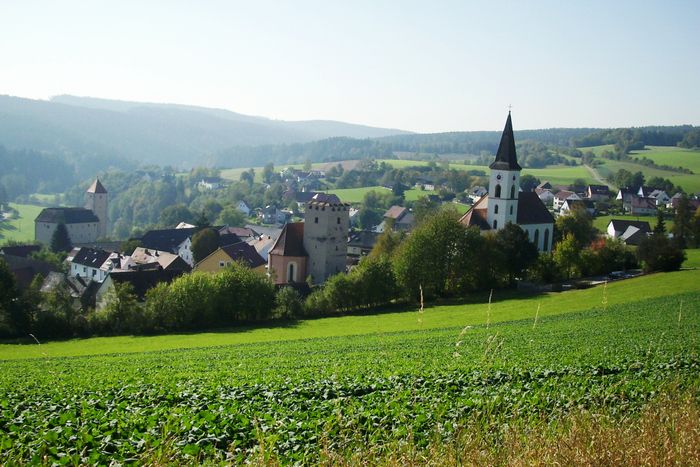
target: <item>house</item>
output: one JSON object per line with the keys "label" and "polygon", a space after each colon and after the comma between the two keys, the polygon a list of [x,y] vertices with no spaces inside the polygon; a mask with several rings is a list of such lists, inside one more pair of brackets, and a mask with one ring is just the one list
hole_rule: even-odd
{"label": "house", "polygon": [[489,193],[477,201],[472,207],[459,221],[465,225],[478,227],[483,233],[502,229],[509,223],[516,224],[526,233],[528,237],[537,247],[539,251],[551,251],[553,237],[554,219],[536,192],[523,192],[519,191],[521,166],[517,163],[517,158],[511,116],[509,111],[505,126],[494,162],[490,166],[490,174]]}
{"label": "house", "polygon": [[434,191],[435,189],[435,184],[433,180],[425,178],[417,178],[414,187],[417,189],[429,191]]}
{"label": "house", "polygon": [[657,209],[655,200],[651,198],[644,198],[636,196],[632,197],[628,203],[623,203],[623,208],[628,212],[633,215],[652,215],[656,213]]}
{"label": "house", "polygon": [[162,229],[147,231],[139,240],[144,248],[176,254],[182,258],[188,265],[193,266],[194,264],[191,248],[191,238],[196,232],[197,228],[181,228],[177,229]]}
{"label": "house", "polygon": [[217,190],[223,187],[223,180],[219,177],[204,177],[199,181],[198,185],[201,189],[208,190]]}
{"label": "house", "polygon": [[576,200],[581,200],[581,197],[575,193],[571,191],[565,190],[559,190],[554,196],[553,202],[553,206],[556,211],[560,210],[564,203],[567,199]]}
{"label": "house", "polygon": [[68,293],[73,300],[73,308],[77,310],[81,309],[84,310],[95,307],[95,301],[96,293],[101,284],[97,282],[77,276],[73,276],[58,272],[50,272],[45,278],[40,288],[40,292],[45,294],[50,293],[60,289]]}
{"label": "house", "polygon": [[360,210],[356,208],[351,207],[349,211],[349,218],[350,226],[353,227],[357,227],[359,224],[359,216]]}
{"label": "house", "polygon": [[656,189],[649,194],[649,198],[651,198],[655,200],[657,206],[665,206],[669,203],[671,199],[665,191]]}
{"label": "house", "polygon": [[390,227],[395,231],[409,231],[415,226],[415,217],[407,208],[394,205],[387,210],[383,215],[384,221],[378,226],[377,231],[382,232]]}
{"label": "house", "polygon": [[638,190],[636,194],[640,197],[644,198],[648,198],[654,190],[653,188],[644,186],[641,186]]}
{"label": "house", "polygon": [[549,181],[545,181],[541,183],[535,188],[550,190],[550,192],[553,188],[550,182]]}
{"label": "house", "polygon": [[579,208],[585,209],[587,213],[591,216],[595,216],[596,212],[595,206],[593,201],[588,199],[578,200],[572,200],[571,197],[564,201],[564,203],[560,209],[560,214],[565,215],[569,213],[574,209]]}
{"label": "house", "polygon": [[114,290],[115,284],[121,284],[128,283],[132,285],[135,294],[140,301],[145,298],[146,292],[160,283],[169,283],[174,279],[182,275],[184,271],[166,271],[158,269],[147,269],[145,270],[131,270],[127,271],[121,270],[114,270],[109,274],[96,291],[95,298],[97,308],[102,308],[107,302],[110,292]]}
{"label": "house", "polygon": [[41,251],[41,245],[12,245],[10,246],[6,246],[0,247],[0,255],[6,255],[20,257],[25,258],[29,258],[32,254]]}
{"label": "house", "polygon": [[242,200],[241,200],[236,204],[236,209],[241,212],[246,216],[249,216],[251,211],[250,207]]}
{"label": "house", "polygon": [[52,264],[42,261],[27,257],[16,256],[8,254],[1,254],[0,260],[4,260],[7,265],[9,270],[14,275],[18,289],[23,290],[30,286],[36,275],[40,274],[44,277],[56,269]]}
{"label": "house", "polygon": [[610,195],[610,191],[608,186],[604,185],[587,185],[585,192],[585,197],[590,200],[595,201],[605,201],[609,199]]}
{"label": "house", "polygon": [[482,197],[488,194],[488,190],[485,187],[481,186],[474,186],[470,191],[469,195],[470,199],[475,202],[476,201]]}
{"label": "house", "polygon": [[358,260],[360,257],[368,255],[373,248],[381,234],[373,231],[364,230],[362,231],[352,232],[348,238],[347,251],[348,256]]}
{"label": "house", "polygon": [[85,280],[89,281],[102,282],[114,267],[110,257],[112,253],[103,250],[84,247],[79,248],[74,248],[68,256],[66,262],[69,266],[68,274],[72,277],[80,277]]}
{"label": "house", "polygon": [[606,233],[610,238],[619,239],[629,245],[638,245],[641,240],[651,233],[651,229],[649,223],[645,221],[628,220],[618,219],[611,219],[607,226]]}
{"label": "house", "polygon": [[542,188],[537,187],[534,191],[545,205],[550,206],[553,204],[554,199],[554,195],[550,189]]}
{"label": "house", "polygon": [[195,266],[195,270],[213,273],[217,272],[229,266],[236,261],[240,262],[251,269],[265,274],[266,261],[260,255],[253,246],[242,241],[238,243],[225,246],[219,248],[201,261]]}
{"label": "house", "polygon": [[138,247],[133,251],[131,255],[122,259],[120,266],[120,270],[134,270],[155,269],[179,271],[187,272],[192,269],[186,261],[178,255],[165,251],[161,251],[142,247]]}
{"label": "house", "polygon": [[318,194],[305,206],[304,222],[287,223],[269,253],[268,260],[268,271],[276,284],[283,284],[303,282],[310,275],[315,284],[323,284],[331,275],[346,271],[347,237],[349,225],[349,204],[342,203],[336,195]]}
{"label": "house", "polygon": [[631,199],[638,196],[636,192],[634,190],[627,188],[621,188],[618,192],[615,199],[624,203],[628,203],[632,200]]}
{"label": "house", "polygon": [[682,193],[678,192],[673,195],[670,199],[666,206],[668,209],[674,209],[676,208],[678,203],[682,197],[683,195]]}
{"label": "house", "polygon": [[291,217],[288,211],[283,211],[273,206],[268,205],[263,209],[259,212],[259,217],[262,223],[267,224],[285,224]]}

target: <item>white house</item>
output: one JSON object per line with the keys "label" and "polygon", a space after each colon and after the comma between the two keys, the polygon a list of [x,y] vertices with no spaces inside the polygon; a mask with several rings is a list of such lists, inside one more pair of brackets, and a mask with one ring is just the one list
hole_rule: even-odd
{"label": "white house", "polygon": [[670,202],[671,198],[665,191],[656,189],[650,193],[649,197],[655,200],[657,206],[665,206]]}
{"label": "white house", "polygon": [[112,259],[112,253],[103,250],[84,247],[73,249],[66,261],[69,266],[69,275],[73,277],[80,277],[87,280],[91,280],[102,283],[114,266]]}
{"label": "white house", "polygon": [[542,202],[546,205],[552,205],[554,200],[554,195],[551,191],[550,189],[542,188],[537,188],[533,191],[535,191]]}
{"label": "white house", "polygon": [[607,227],[606,232],[608,237],[621,240],[627,244],[634,245],[638,245],[641,240],[651,232],[651,229],[649,223],[645,221],[628,220],[618,219],[611,219]]}
{"label": "white house", "polygon": [[561,190],[554,195],[553,206],[555,210],[560,210],[566,200],[570,200],[574,201],[577,200],[581,200],[580,196],[573,192],[565,190]]}
{"label": "white house", "polygon": [[235,208],[247,216],[249,216],[251,210],[249,206],[244,202],[246,201],[240,200]]}
{"label": "white house", "polygon": [[585,200],[574,200],[569,197],[564,202],[559,211],[561,215],[565,215],[569,213],[578,206],[584,208],[589,215],[594,216],[596,211],[593,201],[587,199]]}

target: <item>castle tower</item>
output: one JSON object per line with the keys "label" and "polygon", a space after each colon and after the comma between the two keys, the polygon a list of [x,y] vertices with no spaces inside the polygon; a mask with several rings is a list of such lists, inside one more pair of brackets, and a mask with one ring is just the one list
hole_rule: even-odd
{"label": "castle tower", "polygon": [[91,210],[98,217],[99,221],[98,238],[104,238],[107,236],[108,216],[108,194],[105,188],[97,178],[89,188],[86,193],[86,208]]}
{"label": "castle tower", "polygon": [[504,130],[502,134],[495,161],[489,166],[491,170],[489,187],[487,219],[490,227],[495,230],[501,229],[509,222],[517,224],[518,200],[520,185],[520,174],[521,168],[517,162],[516,152],[511,117],[509,112]]}
{"label": "castle tower", "polygon": [[321,284],[332,275],[346,271],[347,242],[349,223],[349,205],[341,202],[336,195],[317,194],[306,204],[303,239],[303,244],[308,256],[307,273],[311,275],[315,284]]}

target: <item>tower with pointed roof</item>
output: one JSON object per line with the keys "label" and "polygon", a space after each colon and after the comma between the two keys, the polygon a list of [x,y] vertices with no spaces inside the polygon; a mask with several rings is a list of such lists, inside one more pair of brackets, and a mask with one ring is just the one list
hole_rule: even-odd
{"label": "tower with pointed roof", "polygon": [[472,207],[460,220],[463,225],[478,227],[483,233],[503,229],[509,222],[517,225],[525,232],[529,239],[533,243],[543,252],[551,251],[553,235],[554,220],[551,214],[535,192],[520,192],[520,175],[521,167],[517,161],[511,116],[509,112],[494,162],[490,166],[490,181],[488,194],[476,201]]}
{"label": "tower with pointed roof", "polygon": [[509,112],[494,162],[489,166],[491,170],[489,188],[489,207],[487,217],[490,227],[495,230],[501,229],[509,222],[516,224],[518,215],[518,200],[520,185],[520,174],[521,168],[517,161],[511,116]]}
{"label": "tower with pointed roof", "polygon": [[86,208],[91,210],[96,215],[99,220],[98,237],[103,238],[107,236],[108,218],[108,192],[99,180],[99,178],[96,178],[92,185],[88,189],[86,193]]}

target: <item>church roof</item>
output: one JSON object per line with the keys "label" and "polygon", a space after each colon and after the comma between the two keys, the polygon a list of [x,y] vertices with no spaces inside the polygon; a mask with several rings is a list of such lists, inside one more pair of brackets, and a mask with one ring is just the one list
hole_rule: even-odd
{"label": "church roof", "polygon": [[514,137],[510,112],[509,112],[504,130],[502,134],[495,161],[488,167],[491,169],[517,171],[522,169],[517,160]]}
{"label": "church roof", "polygon": [[518,196],[517,225],[554,223],[554,218],[535,192],[520,192]]}
{"label": "church roof", "polygon": [[44,208],[34,222],[54,223],[58,224],[62,223],[68,225],[68,224],[87,223],[95,223],[100,222],[96,215],[90,210],[85,208],[69,207],[62,208]]}
{"label": "church roof", "polygon": [[476,226],[480,228],[480,230],[490,230],[490,227],[487,216],[488,212],[488,194],[480,198],[472,207],[468,212],[464,214],[460,220],[461,223],[467,226]]}
{"label": "church roof", "polygon": [[100,193],[105,194],[108,192],[105,188],[97,178],[93,183],[88,189],[87,192],[90,193]]}
{"label": "church roof", "polygon": [[308,256],[303,244],[304,226],[304,222],[297,222],[293,223],[287,223],[269,253],[271,255],[276,255],[300,257]]}

